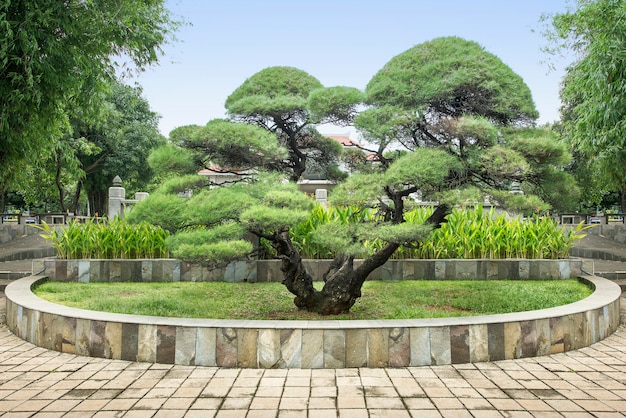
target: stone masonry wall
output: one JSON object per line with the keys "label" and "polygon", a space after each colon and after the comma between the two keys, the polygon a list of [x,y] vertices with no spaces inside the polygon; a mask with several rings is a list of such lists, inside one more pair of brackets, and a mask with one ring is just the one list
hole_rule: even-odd
{"label": "stone masonry wall", "polygon": [[[251,262],[232,262],[225,268],[210,270],[204,267],[172,259],[117,260],[60,260],[52,258],[42,260],[44,275],[54,280],[88,282],[135,281],[193,281],[262,282],[281,281],[280,260],[266,260]],[[553,260],[535,260],[513,259],[502,260],[480,259],[470,260],[390,260],[370,275],[370,280],[414,280],[421,279],[432,280],[459,279],[562,279],[581,276],[586,271],[593,271],[583,260],[577,259]],[[306,260],[305,266],[314,279],[320,280],[323,273],[329,268],[330,260]]]}

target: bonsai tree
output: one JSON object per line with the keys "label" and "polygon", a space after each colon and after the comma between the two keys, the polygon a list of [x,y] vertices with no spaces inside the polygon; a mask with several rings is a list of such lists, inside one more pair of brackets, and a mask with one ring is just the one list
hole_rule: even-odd
{"label": "bonsai tree", "polygon": [[[169,133],[172,142],[196,153],[196,162],[202,167],[233,174],[240,174],[259,169],[284,173],[294,182],[298,181],[306,170],[320,172],[329,180],[338,180],[346,176],[336,168],[343,148],[339,143],[320,134],[315,127],[316,123],[348,121],[357,104],[363,101],[363,95],[359,90],[347,87],[337,87],[325,89],[317,79],[303,71],[292,67],[271,67],[260,71],[248,79],[229,96],[225,104],[230,120],[214,120],[203,126],[192,125],[180,127]],[[309,97],[314,94],[319,98],[316,103],[330,99],[329,92],[338,92],[334,97],[341,97],[351,103],[336,103],[326,108],[313,108]]]}
{"label": "bonsai tree", "polygon": [[[323,277],[324,285],[321,290],[316,289],[290,236],[290,228],[308,217],[314,202],[284,178],[261,173],[231,186],[206,190],[206,181],[196,176],[170,180],[159,191],[136,206],[130,218],[161,224],[172,229],[171,247],[174,256],[215,264],[253,255],[254,249],[245,234],[251,234],[270,243],[276,257],[282,260],[283,283],[295,297],[294,304],[300,308],[326,315],[347,312],[361,295],[361,286],[372,271],[384,264],[400,246],[420,245],[433,229],[441,226],[454,203],[481,201],[485,194],[520,209],[531,210],[548,207],[535,196],[508,193],[513,181],[526,181],[540,174],[532,168],[539,163],[529,162],[526,157],[537,153],[532,146],[513,148],[502,135],[506,126],[530,126],[537,115],[528,87],[502,62],[475,43],[456,38],[442,38],[415,47],[392,59],[368,84],[363,105],[367,108],[357,115],[357,97],[351,89],[319,89],[310,91],[308,99],[311,115],[331,115],[348,123],[353,121],[371,146],[367,149],[372,155],[356,174],[352,175],[333,190],[330,203],[374,211],[375,217],[360,223],[332,224],[318,230],[313,238],[336,250],[336,256]],[[265,130],[279,132],[279,145],[292,143],[287,132],[300,133],[304,128],[291,130],[281,117],[253,112],[265,101],[254,95],[254,83],[246,83],[248,96],[233,93],[230,109]],[[405,210],[416,192],[440,203],[423,225],[405,223]],[[257,148],[248,142],[250,155],[268,156],[270,151]],[[374,249],[363,244],[376,238],[384,244]],[[179,192],[194,190],[192,198],[181,199]],[[169,221],[163,221],[163,214],[168,214]],[[293,181],[295,171],[287,176]],[[294,148],[286,151],[293,156]],[[206,143],[219,142],[217,138]]]}

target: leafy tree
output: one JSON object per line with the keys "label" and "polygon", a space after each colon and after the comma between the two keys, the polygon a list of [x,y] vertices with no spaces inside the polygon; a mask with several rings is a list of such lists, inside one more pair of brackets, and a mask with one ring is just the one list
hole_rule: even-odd
{"label": "leafy tree", "polygon": [[100,97],[108,81],[114,79],[117,70],[140,70],[157,61],[162,45],[170,40],[179,23],[173,19],[162,0],[122,0],[113,2],[72,0],[13,0],[0,3],[0,129],[0,190],[7,190],[14,179],[11,174],[52,151],[57,141],[67,129],[74,109],[96,109],[101,105]]}
{"label": "leafy tree", "polygon": [[[512,181],[531,181],[534,176],[541,177],[540,168],[565,158],[557,147],[526,132],[516,140],[505,140],[502,133],[511,125],[531,125],[537,114],[528,89],[524,82],[498,59],[476,44],[457,38],[441,38],[415,47],[392,59],[368,84],[364,95],[355,95],[352,89],[313,90],[308,97],[314,115],[334,115],[348,123],[353,121],[371,146],[375,159],[369,159],[370,165],[338,185],[330,197],[332,205],[375,211],[375,218],[347,224],[330,224],[318,230],[314,239],[336,250],[336,257],[323,277],[325,282],[321,291],[315,288],[290,237],[290,228],[308,216],[313,202],[295,189],[295,185],[274,177],[261,176],[235,186],[201,191],[198,178],[166,182],[161,191],[136,207],[131,216],[138,220],[154,220],[158,212],[179,211],[181,221],[172,242],[174,255],[212,263],[226,262],[252,252],[251,244],[246,247],[241,240],[246,232],[268,241],[282,262],[283,282],[295,298],[297,307],[324,314],[346,313],[361,295],[361,286],[372,271],[384,264],[400,246],[415,246],[427,239],[431,231],[443,223],[453,204],[481,201],[480,190],[507,204],[527,211],[548,207],[538,197],[526,195],[510,195],[509,190]],[[250,82],[246,94],[236,95],[238,105],[230,108],[244,114],[265,128],[280,123],[280,117],[269,118],[253,112],[254,108],[266,107],[267,100],[254,96],[255,84]],[[405,210],[416,192],[440,202],[426,222],[420,226],[405,221]],[[178,193],[195,188],[193,197],[185,202]],[[363,244],[377,238],[384,244],[377,249]],[[367,108],[355,116],[360,107],[356,99],[364,97]],[[261,155],[259,148],[251,147],[252,155]],[[361,262],[355,263],[356,257],[364,257]],[[224,240],[234,241],[229,246]]]}
{"label": "leafy tree", "polygon": [[81,195],[85,192],[91,211],[105,214],[107,209],[107,192],[116,174],[123,178],[128,186],[137,190],[146,186],[152,174],[146,161],[152,149],[164,144],[165,140],[158,132],[158,115],[150,110],[148,102],[141,96],[142,90],[137,87],[131,87],[118,82],[109,83],[109,91],[104,93],[102,111],[96,118],[91,112],[85,114],[75,111],[75,116],[70,122],[70,130],[53,145],[52,153],[30,167],[41,174],[31,178],[30,188],[35,190],[48,189],[57,190],[57,200],[60,210],[77,213]]}
{"label": "leafy tree", "polygon": [[623,70],[626,65],[626,31],[623,23],[626,18],[626,6],[622,0],[579,0],[575,10],[549,16],[552,26],[546,35],[552,46],[550,52],[573,51],[578,58],[567,69],[561,89],[563,135],[583,158],[581,165],[588,167],[590,163],[599,169],[587,180],[594,181],[598,178],[611,189],[620,192],[622,211],[626,211],[626,154],[625,150],[626,124],[626,76]]}

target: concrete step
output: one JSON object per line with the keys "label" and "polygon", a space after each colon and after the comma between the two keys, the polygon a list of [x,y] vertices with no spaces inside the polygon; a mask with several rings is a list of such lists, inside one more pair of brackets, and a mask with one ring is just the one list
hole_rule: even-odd
{"label": "concrete step", "polygon": [[5,281],[15,280],[20,278],[29,276],[32,274],[31,271],[0,271],[0,282]]}

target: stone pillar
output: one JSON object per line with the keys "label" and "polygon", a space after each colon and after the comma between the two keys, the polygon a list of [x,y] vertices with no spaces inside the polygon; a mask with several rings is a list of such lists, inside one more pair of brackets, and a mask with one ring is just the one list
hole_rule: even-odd
{"label": "stone pillar", "polygon": [[325,189],[316,189],[315,192],[315,197],[317,202],[321,204],[326,208],[328,208],[327,193],[329,192]]}
{"label": "stone pillar", "polygon": [[136,192],[135,195],[135,199],[136,201],[140,201],[146,199],[149,195],[149,193],[145,192]]}
{"label": "stone pillar", "polygon": [[108,214],[109,219],[113,219],[117,216],[123,216],[123,202],[125,199],[125,188],[122,187],[122,181],[120,177],[116,176],[113,181],[113,186],[108,189]]}

